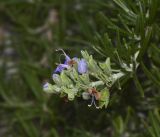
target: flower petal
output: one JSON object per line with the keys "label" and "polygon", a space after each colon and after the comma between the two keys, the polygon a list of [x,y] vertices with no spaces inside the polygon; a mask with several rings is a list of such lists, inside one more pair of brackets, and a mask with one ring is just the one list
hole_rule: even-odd
{"label": "flower petal", "polygon": [[65,64],[59,64],[55,70],[54,72],[56,73],[60,72],[59,73],[66,68],[69,68],[69,66]]}
{"label": "flower petal", "polygon": [[74,57],[73,60],[77,62],[78,62],[78,58],[76,57]]}
{"label": "flower petal", "polygon": [[65,62],[67,62],[71,60],[71,58],[67,55],[65,53]]}
{"label": "flower petal", "polygon": [[88,68],[87,63],[85,60],[86,59],[81,59],[78,63],[78,72],[81,74],[86,73]]}

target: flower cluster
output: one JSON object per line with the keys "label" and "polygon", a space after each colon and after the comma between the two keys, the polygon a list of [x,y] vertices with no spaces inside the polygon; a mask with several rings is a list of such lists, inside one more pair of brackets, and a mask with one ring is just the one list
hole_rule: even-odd
{"label": "flower cluster", "polygon": [[59,94],[61,98],[62,97],[67,97],[69,101],[70,100],[74,100],[75,97],[81,97],[85,100],[91,100],[91,103],[88,105],[89,107],[93,105],[97,108],[102,108],[103,106],[107,107],[108,106],[110,93],[109,92],[110,87],[120,78],[125,74],[119,70],[115,70],[111,69],[111,65],[110,60],[108,57],[105,62],[96,62],[91,55],[88,54],[87,51],[81,51],[82,57],[84,58],[76,58],[78,57],[71,58],[61,49],[65,57],[65,59],[64,63],[59,64],[52,75],[53,80],[55,84],[46,83],[44,84],[43,89],[45,92]]}

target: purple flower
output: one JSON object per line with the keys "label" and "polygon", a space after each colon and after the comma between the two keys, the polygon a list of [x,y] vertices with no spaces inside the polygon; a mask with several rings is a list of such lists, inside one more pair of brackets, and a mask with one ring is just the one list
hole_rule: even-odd
{"label": "purple flower", "polygon": [[59,64],[55,70],[54,73],[59,73],[66,68],[68,68],[69,67],[68,62],[72,59],[61,49],[57,49],[59,50],[55,50],[57,51],[61,50],[65,56],[65,62],[63,64]]}
{"label": "purple flower", "polygon": [[78,72],[81,74],[86,73],[88,69],[87,62],[86,63],[85,59],[81,59],[78,63]]}
{"label": "purple flower", "polygon": [[73,61],[78,62],[78,58],[76,57],[72,58],[72,60],[75,60]]}
{"label": "purple flower", "polygon": [[68,64],[69,61],[71,61],[71,59],[67,54],[63,54],[65,55],[65,60],[64,64]]}
{"label": "purple flower", "polygon": [[55,70],[54,72],[57,73],[59,73],[66,68],[69,68],[69,65],[63,64],[59,64]]}
{"label": "purple flower", "polygon": [[54,73],[59,73],[66,68],[68,69],[68,68],[76,62],[77,62],[77,58],[76,57],[72,59],[61,49],[57,50],[57,51],[61,50],[63,53],[65,57],[65,60],[63,64],[59,64],[55,70]]}

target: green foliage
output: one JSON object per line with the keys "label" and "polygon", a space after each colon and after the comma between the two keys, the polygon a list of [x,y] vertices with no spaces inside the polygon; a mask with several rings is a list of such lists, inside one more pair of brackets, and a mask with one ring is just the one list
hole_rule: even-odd
{"label": "green foliage", "polygon": [[160,114],[158,110],[155,110],[154,113],[152,112],[149,113],[149,118],[150,124],[147,124],[144,120],[144,123],[147,128],[148,132],[148,136],[153,137],[159,137],[160,133],[160,129],[159,131],[160,127]]}
{"label": "green foliage", "polygon": [[[1,0],[0,4],[0,97],[1,114],[0,121],[0,136],[10,137],[11,136],[15,137],[19,136],[24,137],[37,137],[41,136],[46,137],[95,137],[99,136],[118,137],[122,136],[137,137],[158,137],[160,129],[159,117],[160,91],[160,49],[159,45],[160,41],[160,4],[159,0],[67,0]],[[59,56],[54,50],[60,47],[72,56],[76,55],[79,56],[81,50],[86,50],[93,55],[94,59],[99,62],[103,62],[103,64],[98,64],[102,69],[107,70],[105,75],[110,75],[109,71],[105,68],[110,68],[104,62],[110,63],[111,67],[124,72],[126,75],[119,80],[115,85],[110,88],[110,104],[106,109],[98,110],[86,107],[87,103],[79,98],[72,102],[65,103],[63,100],[58,98],[54,95],[44,93],[41,87],[45,81],[50,81],[53,70],[56,66],[55,63],[59,61]],[[73,77],[77,77],[77,73],[73,73]],[[59,88],[54,86],[57,92],[59,92]],[[61,84],[58,78],[55,82]],[[104,91],[104,98],[108,97]],[[86,77],[81,77],[82,82]],[[97,69],[95,64],[93,69]],[[109,56],[110,60],[106,60]]]}

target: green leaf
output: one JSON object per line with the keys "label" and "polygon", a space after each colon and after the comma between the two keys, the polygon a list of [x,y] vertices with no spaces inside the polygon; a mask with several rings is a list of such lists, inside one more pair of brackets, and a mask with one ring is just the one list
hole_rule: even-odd
{"label": "green leaf", "polygon": [[108,75],[111,75],[111,71],[112,73],[111,68],[110,58],[107,58],[105,62],[103,63],[99,63],[99,65],[102,69],[104,72],[105,73]]}
{"label": "green leaf", "polygon": [[124,124],[123,120],[121,116],[119,116],[115,118],[113,124],[115,128],[115,131],[118,132],[119,136],[120,135],[123,133],[124,129]]}
{"label": "green leaf", "polygon": [[60,75],[56,74],[53,74],[52,79],[53,77],[53,80],[55,83],[56,84],[59,86],[63,85],[62,84],[62,81]]}
{"label": "green leaf", "polygon": [[81,82],[85,84],[86,85],[88,85],[90,83],[89,74],[87,73],[85,74],[79,75]]}
{"label": "green leaf", "polygon": [[125,11],[127,15],[135,19],[136,18],[136,14],[130,9],[127,7],[123,0],[112,0]]}
{"label": "green leaf", "polygon": [[160,134],[160,124],[156,116],[155,115],[151,115],[152,123],[155,133],[157,136],[158,137]]}
{"label": "green leaf", "polygon": [[[140,61],[142,57],[143,57],[146,52],[146,51],[148,48],[149,44],[152,34],[152,27],[147,27],[145,34],[144,39],[142,39],[140,51],[138,58],[138,61]],[[144,30],[144,29],[142,26],[143,30]]]}
{"label": "green leaf", "polygon": [[144,91],[141,85],[141,84],[138,79],[136,74],[134,72],[133,77],[135,85],[140,93],[141,97],[144,97]]}
{"label": "green leaf", "polygon": [[71,101],[74,100],[76,93],[77,95],[78,90],[75,88],[70,89],[65,87],[62,87],[62,91],[68,95],[68,99]]}
{"label": "green leaf", "polygon": [[22,127],[24,130],[25,134],[29,137],[39,137],[39,132],[35,126],[32,122],[28,122],[24,120],[23,119],[18,113],[16,114],[19,121],[22,126]]}
{"label": "green leaf", "polygon": [[65,71],[62,71],[60,75],[60,76],[62,83],[63,86],[72,86],[73,84],[71,80],[65,73]]}
{"label": "green leaf", "polygon": [[153,75],[147,68],[144,64],[145,63],[141,62],[141,65],[144,72],[149,79],[153,81],[153,83],[155,83],[159,89],[160,86],[160,81],[157,80],[156,77],[153,76]]}
{"label": "green leaf", "polygon": [[160,133],[160,129],[159,131],[160,127],[160,121],[158,121],[158,117],[160,117],[160,116],[158,116],[154,115],[151,111],[149,114],[150,121],[151,123],[151,127],[147,126],[149,132],[152,136],[153,137],[159,137]]}
{"label": "green leaf", "polygon": [[53,85],[48,83],[48,88],[45,88],[44,91],[48,93],[59,93],[61,90],[61,88],[56,85]]}
{"label": "green leaf", "polygon": [[104,105],[106,109],[109,103],[109,100],[110,94],[108,89],[107,88],[103,88],[105,89],[101,90],[100,94],[101,92],[101,96],[99,102],[99,106],[101,109]]}

